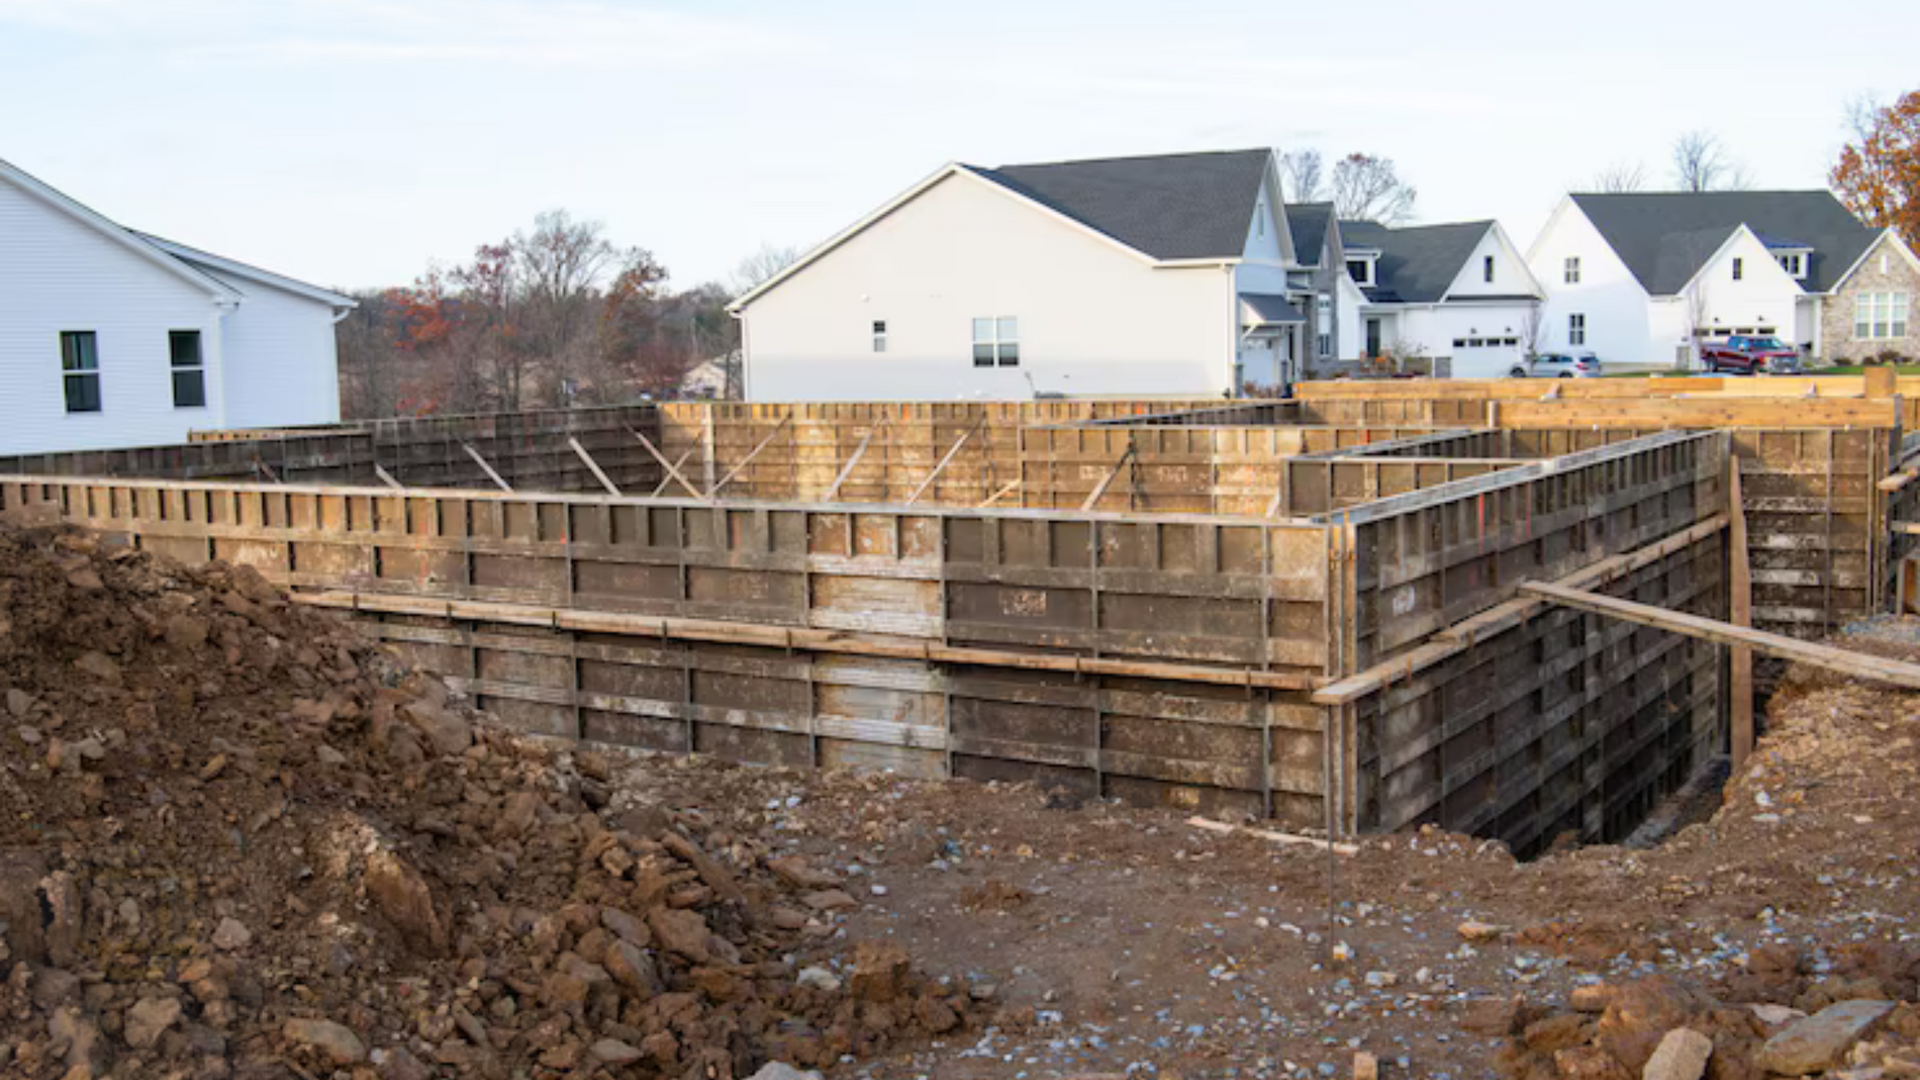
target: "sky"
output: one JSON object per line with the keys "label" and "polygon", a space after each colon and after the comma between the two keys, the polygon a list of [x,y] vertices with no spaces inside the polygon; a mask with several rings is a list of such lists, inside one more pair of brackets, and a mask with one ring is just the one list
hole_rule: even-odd
{"label": "sky", "polygon": [[120,223],[329,287],[404,285],[433,263],[454,264],[554,207],[604,222],[614,242],[651,249],[679,288],[722,279],[760,245],[811,247],[952,160],[986,164],[1258,146],[1385,155],[1418,190],[1419,221],[1498,218],[1524,247],[1560,197],[1611,164],[1638,162],[1662,185],[1671,141],[1686,130],[1713,130],[1761,188],[1818,188],[1841,144],[1848,102],[1920,88],[1912,45],[1920,22],[1913,0],[1851,0],[1825,8],[1773,0],[1568,3],[1299,2],[789,2],[570,0],[0,0],[0,156]]}

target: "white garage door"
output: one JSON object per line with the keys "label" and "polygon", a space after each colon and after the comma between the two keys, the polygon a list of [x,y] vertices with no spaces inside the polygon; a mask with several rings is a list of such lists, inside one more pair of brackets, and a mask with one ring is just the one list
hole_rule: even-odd
{"label": "white garage door", "polygon": [[1521,363],[1523,356],[1518,337],[1509,336],[1473,336],[1453,339],[1451,375],[1456,378],[1505,378]]}

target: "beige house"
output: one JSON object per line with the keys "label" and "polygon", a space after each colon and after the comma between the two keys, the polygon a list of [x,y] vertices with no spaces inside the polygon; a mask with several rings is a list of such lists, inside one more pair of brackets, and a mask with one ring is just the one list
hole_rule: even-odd
{"label": "beige house", "polygon": [[1913,326],[1913,301],[1920,293],[1920,260],[1895,232],[1887,229],[1832,291],[1822,309],[1821,338],[1825,345],[1825,359],[1834,363],[1858,363],[1890,352],[1909,362],[1920,359],[1920,329]]}

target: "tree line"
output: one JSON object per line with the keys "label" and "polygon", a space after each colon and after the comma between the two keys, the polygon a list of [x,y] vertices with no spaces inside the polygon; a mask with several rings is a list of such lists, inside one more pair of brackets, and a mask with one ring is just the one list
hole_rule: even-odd
{"label": "tree line", "polygon": [[739,329],[725,308],[733,298],[794,260],[793,249],[766,247],[744,261],[730,282],[707,282],[677,292],[669,287],[669,273],[646,248],[615,244],[602,223],[555,210],[536,215],[532,228],[478,247],[466,262],[430,268],[409,285],[355,293],[359,306],[342,321],[337,331],[343,414],[349,418],[497,411],[619,403],[676,394],[693,369],[714,361],[718,394],[738,383]]}

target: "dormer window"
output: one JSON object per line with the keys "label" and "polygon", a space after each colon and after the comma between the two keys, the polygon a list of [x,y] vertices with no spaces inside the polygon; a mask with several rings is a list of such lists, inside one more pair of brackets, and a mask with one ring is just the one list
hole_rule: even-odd
{"label": "dormer window", "polygon": [[1372,286],[1372,260],[1357,259],[1347,261],[1347,271],[1357,286]]}
{"label": "dormer window", "polygon": [[1803,252],[1778,253],[1777,259],[1783,270],[1790,276],[1798,280],[1802,280],[1806,277],[1807,257]]}

